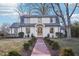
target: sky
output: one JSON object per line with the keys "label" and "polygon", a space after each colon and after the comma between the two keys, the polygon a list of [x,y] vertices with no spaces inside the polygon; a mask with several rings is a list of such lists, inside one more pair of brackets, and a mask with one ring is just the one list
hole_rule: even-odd
{"label": "sky", "polygon": [[15,10],[16,6],[17,8],[17,4],[15,3],[11,4],[5,3],[0,3],[0,25],[5,23],[12,24],[14,22],[18,22],[19,18],[17,11],[16,13]]}
{"label": "sky", "polygon": [[[18,22],[20,19],[17,12],[14,10],[17,9],[18,4],[14,3],[8,4],[10,3],[0,3],[0,25],[6,23],[13,24],[11,23]],[[74,20],[78,20],[79,16],[78,18],[79,15],[78,12],[79,14],[78,8],[77,8],[72,18]],[[27,7],[24,5],[22,5],[23,11],[27,11],[28,9],[28,5]],[[64,4],[61,4],[61,8],[62,8],[64,14],[65,8],[63,5]],[[72,11],[72,7],[70,5],[69,9],[70,7],[70,13]]]}

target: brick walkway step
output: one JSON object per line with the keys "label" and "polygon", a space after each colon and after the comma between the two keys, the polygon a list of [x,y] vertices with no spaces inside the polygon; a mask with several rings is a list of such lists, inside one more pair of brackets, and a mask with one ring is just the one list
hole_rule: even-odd
{"label": "brick walkway step", "polygon": [[50,53],[43,40],[43,38],[37,38],[37,41],[34,48],[33,49],[31,56],[51,56],[51,54]]}

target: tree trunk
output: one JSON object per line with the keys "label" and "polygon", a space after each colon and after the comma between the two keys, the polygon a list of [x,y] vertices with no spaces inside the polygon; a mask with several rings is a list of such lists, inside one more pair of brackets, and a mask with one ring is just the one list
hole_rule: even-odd
{"label": "tree trunk", "polygon": [[68,23],[68,25],[66,29],[67,31],[67,39],[71,39],[71,22],[69,17],[67,21]]}
{"label": "tree trunk", "polygon": [[66,30],[67,30],[67,39],[71,39],[71,29],[69,25]]}

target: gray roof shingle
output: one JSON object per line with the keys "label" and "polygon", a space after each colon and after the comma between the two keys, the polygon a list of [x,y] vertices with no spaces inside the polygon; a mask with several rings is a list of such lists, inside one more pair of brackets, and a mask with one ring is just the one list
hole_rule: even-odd
{"label": "gray roof shingle", "polygon": [[19,23],[14,23],[9,27],[12,28],[18,28],[19,27]]}
{"label": "gray roof shingle", "polygon": [[[25,27],[35,27],[35,23],[31,24],[29,23],[25,24],[27,23],[13,23],[10,27],[10,28],[14,28]],[[44,23],[45,25],[45,27],[49,27],[56,26],[60,26],[60,24],[54,23]]]}
{"label": "gray roof shingle", "polygon": [[10,28],[14,28],[25,27],[34,27],[36,25],[34,24],[26,23],[28,24],[24,23],[13,23],[10,27]]}
{"label": "gray roof shingle", "polygon": [[20,23],[20,27],[34,27],[36,25],[34,24],[26,23],[28,24],[24,23]]}

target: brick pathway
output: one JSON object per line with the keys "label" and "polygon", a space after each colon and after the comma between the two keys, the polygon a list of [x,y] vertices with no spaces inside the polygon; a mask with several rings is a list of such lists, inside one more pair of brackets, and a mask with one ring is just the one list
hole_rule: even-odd
{"label": "brick pathway", "polygon": [[51,54],[50,53],[43,40],[43,38],[37,38],[37,41],[34,48],[33,49],[31,56],[50,56]]}

